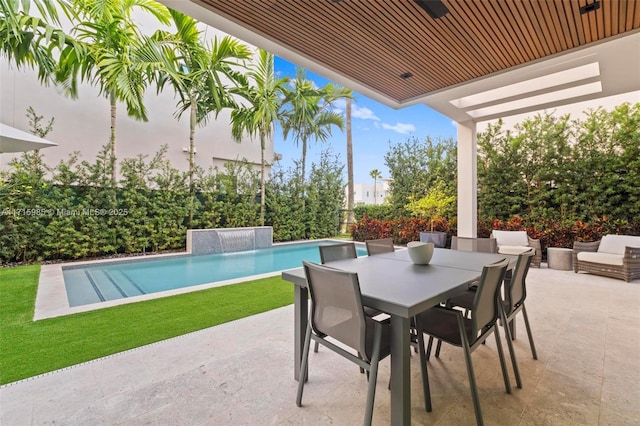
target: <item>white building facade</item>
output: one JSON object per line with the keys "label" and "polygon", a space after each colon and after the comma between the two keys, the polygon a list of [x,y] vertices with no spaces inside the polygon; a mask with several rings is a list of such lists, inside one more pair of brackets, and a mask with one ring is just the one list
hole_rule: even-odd
{"label": "white building facade", "polygon": [[[388,180],[379,180],[374,186],[374,183],[354,183],[354,203],[356,206],[361,205],[382,205],[390,193],[389,184]],[[345,190],[345,200],[348,196],[348,187]]]}

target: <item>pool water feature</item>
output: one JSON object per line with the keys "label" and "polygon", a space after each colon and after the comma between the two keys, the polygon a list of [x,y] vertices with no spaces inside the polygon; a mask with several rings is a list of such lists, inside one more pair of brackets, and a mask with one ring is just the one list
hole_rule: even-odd
{"label": "pool water feature", "polygon": [[[154,259],[136,259],[88,265],[67,266],[62,269],[69,306],[72,307],[137,296],[204,284],[279,271],[302,266],[302,260],[320,262],[318,246],[338,242],[327,240],[310,242],[275,245],[270,248],[232,253],[201,255],[183,255]],[[356,244],[359,257],[366,254],[366,248],[361,244]]]}
{"label": "pool water feature", "polygon": [[222,231],[218,233],[223,253],[231,253],[248,250],[255,250],[255,233],[252,228],[248,230],[240,229],[233,229],[231,230],[227,230],[223,232]]}

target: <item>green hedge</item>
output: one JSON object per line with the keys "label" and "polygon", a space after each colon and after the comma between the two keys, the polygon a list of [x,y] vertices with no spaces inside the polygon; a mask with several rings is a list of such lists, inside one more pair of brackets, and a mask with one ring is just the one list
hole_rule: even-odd
{"label": "green hedge", "polygon": [[398,217],[397,211],[392,205],[388,204],[384,204],[382,205],[366,205],[356,206],[354,209],[354,217],[355,221],[360,221],[365,215],[370,218],[373,218],[381,220],[390,220],[394,219]]}
{"label": "green hedge", "polygon": [[[35,152],[23,154],[0,179],[0,263],[26,262],[52,259],[69,260],[125,253],[136,253],[185,249],[186,229],[256,226],[260,224],[259,176],[253,167],[245,162],[229,163],[221,170],[197,170],[194,196],[188,192],[187,174],[174,169],[165,157],[164,147],[152,158],[140,156],[119,162],[121,178],[116,187],[111,184],[111,160],[105,148],[92,163],[81,161],[76,154],[51,169],[44,164],[42,154]],[[341,163],[328,151],[324,151],[318,164],[312,164],[308,183],[302,185],[295,170],[283,171],[276,165],[273,170],[273,178],[266,185],[267,225],[274,225],[274,241],[284,241],[335,236],[339,230],[339,215],[344,196]]]}

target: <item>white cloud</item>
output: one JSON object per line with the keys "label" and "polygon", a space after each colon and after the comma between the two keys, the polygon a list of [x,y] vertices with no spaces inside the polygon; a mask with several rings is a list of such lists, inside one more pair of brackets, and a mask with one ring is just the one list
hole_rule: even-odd
{"label": "white cloud", "polygon": [[360,107],[354,104],[353,106],[352,104],[352,117],[367,120],[373,120],[378,121],[380,120],[375,114],[373,111],[365,107]]}
{"label": "white cloud", "polygon": [[342,98],[337,98],[333,103],[334,108],[339,111],[344,111],[346,107],[346,99]]}
{"label": "white cloud", "polygon": [[395,125],[391,125],[386,123],[382,123],[382,128],[389,130],[392,130],[398,133],[403,134],[409,134],[417,129],[415,127],[413,124],[403,123],[396,123]]}

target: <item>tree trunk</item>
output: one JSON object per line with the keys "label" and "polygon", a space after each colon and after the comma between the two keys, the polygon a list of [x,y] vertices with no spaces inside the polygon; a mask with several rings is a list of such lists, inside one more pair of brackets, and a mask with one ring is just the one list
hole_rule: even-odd
{"label": "tree trunk", "polygon": [[117,177],[116,174],[116,97],[114,92],[112,91],[109,96],[110,104],[110,120],[111,124],[110,133],[110,139],[109,141],[111,157],[111,167],[112,183],[115,187]]}
{"label": "tree trunk", "polygon": [[374,187],[373,191],[374,197],[374,205],[378,204],[377,203],[377,177],[375,177],[374,180]]}
{"label": "tree trunk", "polygon": [[190,123],[189,146],[189,185],[190,191],[193,191],[194,185],[195,154],[195,133],[197,121],[197,101],[191,98],[190,117]]}
{"label": "tree trunk", "polygon": [[195,155],[195,132],[197,121],[197,101],[193,98],[191,99],[190,116],[190,124],[189,147],[189,191],[190,195],[189,218],[188,226],[191,228],[193,219],[194,203],[195,192],[194,183]]}
{"label": "tree trunk", "polygon": [[260,135],[261,143],[261,199],[260,214],[261,226],[265,226],[265,161],[264,157],[265,147],[265,135],[261,131]]}
{"label": "tree trunk", "polygon": [[352,124],[351,107],[352,100],[349,98],[346,99],[346,126],[347,148],[347,172],[348,186],[347,209],[347,216],[346,231],[349,232],[350,228],[354,221],[354,189],[353,166],[353,157],[352,134]]}
{"label": "tree trunk", "polygon": [[304,185],[305,179],[305,172],[306,158],[307,144],[306,139],[302,139],[302,154],[301,163],[302,161],[301,168],[301,177],[300,181],[302,185]]}

